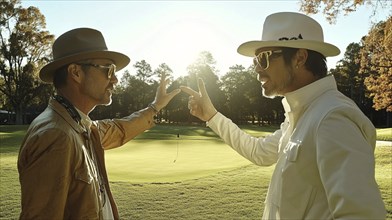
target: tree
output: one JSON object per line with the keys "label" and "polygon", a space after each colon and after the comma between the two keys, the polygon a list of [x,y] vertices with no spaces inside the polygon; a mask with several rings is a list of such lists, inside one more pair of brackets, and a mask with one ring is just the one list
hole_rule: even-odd
{"label": "tree", "polygon": [[207,51],[202,51],[199,55],[195,62],[187,67],[188,72],[188,76],[186,77],[187,85],[198,92],[197,83],[198,78],[202,78],[205,83],[206,89],[211,99],[218,111],[223,111],[224,106],[226,99],[225,94],[220,90],[221,84],[217,75],[218,72],[215,67],[216,62],[213,57],[211,53]]}
{"label": "tree", "polygon": [[136,69],[136,77],[140,80],[147,83],[152,83],[152,79],[151,78],[154,74],[154,72],[152,70],[151,65],[144,60],[140,60],[142,61],[139,61],[134,64],[134,68]]}
{"label": "tree", "polygon": [[222,88],[227,98],[226,106],[228,111],[227,116],[237,123],[241,121],[243,113],[245,109],[245,104],[249,105],[249,100],[245,100],[245,98],[242,89],[243,91],[244,80],[246,76],[245,69],[242,65],[236,65],[229,68],[229,72],[228,72],[221,78],[222,82]]}
{"label": "tree", "polygon": [[378,23],[370,30],[369,34],[362,39],[363,44],[363,48],[361,51],[361,61],[360,59],[361,68],[360,73],[366,75],[365,84],[369,92],[371,97],[373,97],[373,107],[377,110],[385,109],[389,112],[392,112],[392,36],[392,16],[387,21]]}
{"label": "tree", "polygon": [[[380,22],[372,27],[368,35],[363,38],[362,42],[361,57],[360,56],[361,64],[359,72],[367,76],[364,82],[373,99],[373,107],[377,110],[386,109],[386,111],[392,112],[392,63],[391,59],[392,45],[392,17],[391,13],[385,22]],[[331,23],[335,23],[338,15],[343,11],[344,11],[346,15],[356,10],[360,6],[367,5],[371,7],[373,11],[373,15],[377,14],[379,8],[392,8],[392,1],[388,0],[300,0],[300,10],[304,12],[313,14],[318,13],[319,8],[324,7],[323,12],[327,20]]]}
{"label": "tree", "polygon": [[337,83],[338,90],[353,100],[364,113],[369,116],[372,112],[371,109],[372,103],[364,84],[365,79],[365,75],[359,73],[360,69],[360,65],[359,61],[361,56],[360,54],[361,46],[359,43],[351,43],[346,49],[343,59],[339,61],[335,69],[331,69],[330,72],[335,76]]}
{"label": "tree", "polygon": [[[254,85],[252,82],[254,82],[260,85],[257,81],[255,77],[252,77],[252,73],[248,72],[242,65],[237,65],[229,67],[229,72],[225,74],[222,78],[222,88],[225,93],[227,100],[226,104],[228,111],[227,115],[236,123],[251,121],[249,120],[254,121],[253,114],[252,104],[256,103],[255,102],[255,95],[253,91]],[[260,89],[260,86],[257,87]]]}
{"label": "tree", "polygon": [[[168,104],[165,108],[167,113],[165,117],[166,121],[171,123],[172,122],[184,122],[191,121],[189,120],[191,116],[189,112],[189,110],[187,106],[188,102],[188,95],[182,92],[175,96]],[[167,91],[170,92],[178,88],[182,85],[186,85],[187,83],[187,77],[179,77],[169,85]]]}
{"label": "tree", "polygon": [[144,60],[142,60],[135,63],[134,66],[136,70],[136,79],[133,84],[128,82],[128,86],[127,89],[130,94],[135,97],[135,95],[137,99],[135,103],[136,104],[138,104],[137,109],[145,108],[148,104],[150,102],[154,99],[155,95],[155,90],[157,83],[153,78],[154,74],[155,74],[152,70],[151,65]]}
{"label": "tree", "polygon": [[361,6],[366,5],[371,7],[373,12],[372,15],[376,14],[380,8],[392,8],[392,1],[388,0],[300,0],[300,11],[310,14],[316,14],[319,12],[319,8],[323,8],[323,13],[326,17],[329,23],[335,23],[339,14],[344,12],[344,16],[352,12],[356,11],[357,8]]}
{"label": "tree", "polygon": [[236,65],[229,68],[229,72],[222,77],[222,88],[228,98],[226,105],[228,109],[227,115],[234,121],[238,123],[242,122],[247,123],[248,121],[257,122],[261,125],[265,123],[272,124],[281,123],[284,117],[283,113],[284,113],[280,97],[275,98],[273,99],[267,98],[262,95],[261,83],[256,80],[256,76],[253,65],[246,69],[246,68],[240,65]]}
{"label": "tree", "polygon": [[[1,41],[0,50],[0,92],[6,97],[6,101],[13,109],[16,114],[16,124],[23,124],[23,117],[27,108],[33,104],[42,103],[42,100],[38,97],[47,97],[43,94],[51,90],[49,85],[43,84],[38,78],[38,71],[47,61],[49,55],[50,47],[55,37],[44,30],[46,25],[44,17],[36,7],[21,8],[19,0],[0,1],[0,43]],[[44,103],[48,102],[45,99]]]}
{"label": "tree", "polygon": [[[173,71],[172,70],[166,63],[163,63],[159,65],[157,69],[154,70],[154,75],[155,75],[159,78],[158,81],[162,75],[165,74],[167,80],[168,79],[171,81],[173,81],[173,77],[172,75]],[[162,119],[162,118],[169,122],[170,118],[170,113],[171,109],[167,107],[163,109],[162,109],[157,116],[158,121],[161,121]],[[156,88],[158,87],[158,82],[155,83],[157,84],[153,86]],[[170,86],[169,87],[170,89]]]}
{"label": "tree", "polygon": [[172,77],[173,72],[171,68],[165,63],[161,63],[158,67],[158,68],[154,70],[154,75],[156,75],[159,79],[163,73],[164,74],[166,75],[166,79],[171,79],[169,80],[173,81],[173,75]]}

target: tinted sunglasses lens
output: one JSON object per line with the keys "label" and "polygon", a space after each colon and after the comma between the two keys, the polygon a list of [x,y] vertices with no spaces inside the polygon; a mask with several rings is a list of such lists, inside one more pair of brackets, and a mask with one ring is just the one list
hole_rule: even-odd
{"label": "tinted sunglasses lens", "polygon": [[264,69],[267,67],[267,54],[261,53],[257,56],[257,62],[260,66],[261,67]]}

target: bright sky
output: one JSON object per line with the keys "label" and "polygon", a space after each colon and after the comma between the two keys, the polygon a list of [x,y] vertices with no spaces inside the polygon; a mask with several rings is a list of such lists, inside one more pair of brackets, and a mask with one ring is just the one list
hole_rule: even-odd
{"label": "bright sky", "polygon": [[[251,58],[240,55],[236,52],[238,46],[247,41],[261,39],[262,27],[265,17],[275,12],[288,11],[299,12],[299,0],[243,1],[136,1],[128,0],[114,1],[92,0],[76,1],[23,0],[22,7],[33,6],[37,7],[46,18],[47,30],[57,37],[68,30],[80,27],[89,27],[97,29],[103,33],[109,50],[121,52],[131,57],[131,64],[124,68],[134,72],[133,65],[138,61],[145,60],[155,69],[162,63],[166,63],[173,71],[174,77],[187,75],[186,67],[193,62],[198,54],[202,51],[210,51],[217,63],[215,63],[221,77],[228,71],[230,66],[240,64],[247,68],[252,62]],[[346,16],[340,15],[336,24],[329,24],[321,13],[311,16],[319,22],[324,30],[324,40],[337,46],[342,52],[340,56],[327,59],[329,68],[335,67],[336,62],[342,58],[346,48],[352,42],[360,42],[361,37],[367,34],[373,22],[385,20],[391,12],[387,10],[378,10],[378,15],[370,19],[371,9],[363,5],[359,10]]]}

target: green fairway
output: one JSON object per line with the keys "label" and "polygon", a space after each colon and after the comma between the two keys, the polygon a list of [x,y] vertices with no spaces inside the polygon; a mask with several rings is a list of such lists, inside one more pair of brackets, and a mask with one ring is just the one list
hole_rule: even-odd
{"label": "green fairway", "polygon": [[[110,180],[115,181],[138,182],[174,182],[197,178],[210,175],[221,171],[230,170],[243,166],[251,164],[219,139],[217,135],[208,128],[196,126],[171,126],[159,125],[137,137],[135,140],[129,142],[123,147],[107,151],[106,158],[108,173]],[[277,128],[275,127],[266,127],[261,130],[258,126],[247,126],[243,129],[253,135],[261,136],[266,135]]]}
{"label": "green fairway", "polygon": [[[194,126],[167,126],[159,125],[144,133],[120,148],[107,151],[106,157],[108,172],[113,193],[119,208],[121,219],[236,219],[261,219],[263,204],[274,167],[261,167],[251,164],[222,142],[209,128]],[[20,211],[20,189],[16,165],[18,150],[27,126],[0,126],[0,219],[17,219]],[[388,219],[392,219],[392,146],[378,146],[375,151],[376,159],[376,176],[388,213]],[[244,131],[256,136],[262,136],[274,131],[276,127],[243,126]],[[388,135],[388,129],[377,133],[384,135],[382,140],[390,140],[392,135]]]}
{"label": "green fairway", "polygon": [[195,179],[201,177],[210,175],[220,171],[231,170],[251,163],[244,159],[233,150],[222,142],[214,140],[179,140],[138,140],[132,141],[122,148],[111,150],[107,152],[106,157],[109,179],[113,181],[142,182],[171,182],[182,181],[188,179]]}
{"label": "green fairway", "polygon": [[392,128],[384,128],[382,129],[377,129],[377,140],[392,141]]}

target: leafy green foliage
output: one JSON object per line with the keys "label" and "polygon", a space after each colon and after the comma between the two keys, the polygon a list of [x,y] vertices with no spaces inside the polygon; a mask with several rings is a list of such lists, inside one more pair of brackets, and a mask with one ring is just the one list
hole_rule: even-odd
{"label": "leafy green foliage", "polygon": [[335,76],[337,82],[338,90],[350,98],[360,107],[363,112],[369,112],[372,108],[372,100],[370,99],[364,83],[366,75],[359,73],[360,69],[359,58],[360,60],[360,53],[361,47],[359,43],[351,43],[346,49],[343,59],[339,61],[335,69],[331,69],[331,73]]}
{"label": "leafy green foliage", "polygon": [[23,8],[19,6],[20,0],[12,0],[10,1],[0,1],[0,8],[1,12],[0,17],[0,39],[1,43],[0,48],[0,95],[5,98],[5,106],[16,113],[16,124],[23,124],[23,116],[27,108],[34,108],[37,110],[42,110],[47,102],[48,94],[50,94],[51,87],[42,83],[37,77],[38,71],[47,61],[47,57],[49,54],[51,43],[53,42],[54,36],[43,30],[45,27],[45,18],[36,7]]}

